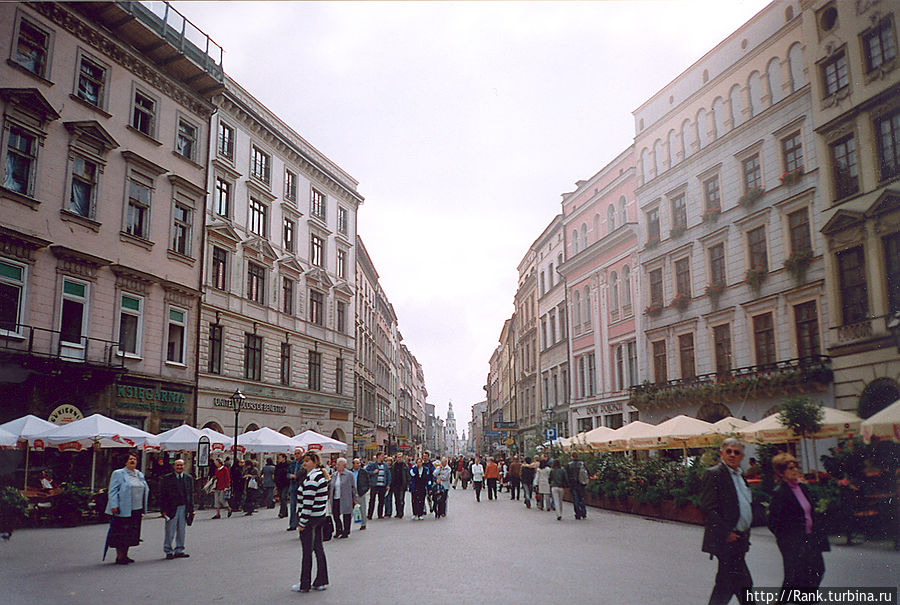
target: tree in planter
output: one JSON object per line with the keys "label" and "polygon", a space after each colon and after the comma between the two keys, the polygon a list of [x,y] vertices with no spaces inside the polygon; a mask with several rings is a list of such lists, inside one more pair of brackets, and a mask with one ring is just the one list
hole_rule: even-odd
{"label": "tree in planter", "polygon": [[0,535],[4,540],[8,540],[13,531],[25,517],[27,513],[28,502],[18,489],[10,486],[0,488]]}
{"label": "tree in planter", "polygon": [[[824,411],[821,404],[816,403],[805,397],[793,396],[785,400],[778,414],[778,419],[783,426],[792,429],[794,433],[804,439],[818,432],[821,428],[821,423],[824,417]],[[816,460],[815,443],[813,440],[813,472],[817,465]]]}

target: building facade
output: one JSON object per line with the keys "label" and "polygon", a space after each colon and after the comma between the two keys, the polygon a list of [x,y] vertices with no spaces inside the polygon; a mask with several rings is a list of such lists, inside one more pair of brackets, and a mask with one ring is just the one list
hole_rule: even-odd
{"label": "building facade", "polygon": [[514,396],[512,408],[512,416],[505,418],[513,430],[504,444],[517,451],[532,448],[541,443],[541,409],[540,394],[538,388],[539,349],[538,344],[538,283],[536,265],[537,255],[532,245],[518,266],[519,278],[518,287],[514,300],[516,310],[513,340],[514,351],[513,356]]}

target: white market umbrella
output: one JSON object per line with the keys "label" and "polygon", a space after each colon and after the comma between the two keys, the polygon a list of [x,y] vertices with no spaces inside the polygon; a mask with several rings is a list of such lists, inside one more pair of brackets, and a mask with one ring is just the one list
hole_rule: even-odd
{"label": "white market umbrella", "polygon": [[870,443],[873,437],[892,440],[895,442],[900,442],[900,399],[865,420],[861,422],[860,426],[865,443]]}
{"label": "white market umbrella", "polygon": [[312,430],[307,430],[295,436],[292,440],[296,446],[303,447],[304,451],[317,450],[321,453],[326,454],[345,452],[348,448],[348,444],[316,432]]}
{"label": "white market umbrella", "polygon": [[294,451],[296,444],[291,438],[268,427],[264,427],[257,430],[245,433],[238,436],[238,448],[244,448],[244,451],[251,453],[282,453],[289,454]]}
{"label": "white market umbrella", "polygon": [[[17,436],[17,440],[28,441],[37,435],[48,431],[57,428],[57,425],[33,415],[29,414],[20,418],[5,423],[0,425],[0,429],[7,431]],[[31,448],[26,445],[25,478],[25,484],[23,487],[27,487],[27,480],[28,476],[30,452]]]}
{"label": "white market umbrella", "polygon": [[211,446],[211,452],[224,452],[232,446],[234,439],[224,434],[209,428],[203,428],[199,431],[208,437],[209,437]]}
{"label": "white market umbrella", "polygon": [[[753,439],[766,443],[781,443],[799,440],[799,436],[781,423],[776,413],[739,430],[738,433],[748,439]],[[820,430],[808,438],[815,439],[834,437],[844,437],[859,433],[861,419],[853,413],[825,407]]]}
{"label": "white market umbrella", "polygon": [[657,425],[657,432],[671,443],[672,442],[679,444],[683,447],[701,447],[709,444],[711,432],[714,428],[711,423],[692,417],[684,415],[678,415]]}
{"label": "white market umbrella", "polygon": [[626,450],[631,449],[629,442],[632,437],[644,437],[653,430],[654,426],[641,421],[634,421],[617,429],[605,439],[608,449],[615,450]]}
{"label": "white market umbrella", "polygon": [[19,441],[18,436],[12,433],[2,429],[0,429],[0,447],[9,448],[16,447]]}
{"label": "white market umbrella", "polygon": [[96,458],[96,451],[95,444],[100,448],[127,448],[144,445],[148,440],[152,441],[153,435],[142,430],[125,424],[98,413],[58,427],[45,433],[36,436],[30,441],[35,443],[41,441],[57,448],[61,451],[80,451],[87,447],[92,448],[93,454],[91,480],[91,490],[93,491],[95,482]]}
{"label": "white market umbrella", "polygon": [[[224,450],[226,443],[230,444],[233,440],[215,431],[209,431],[217,436],[212,435],[204,430],[196,428],[186,424],[177,427],[164,432],[156,436],[160,449],[164,451],[189,451],[196,452],[198,448],[199,439],[204,436],[208,437],[210,441],[210,449]],[[215,443],[219,446],[214,448]]]}
{"label": "white market umbrella", "polygon": [[753,423],[749,421],[737,418],[732,416],[729,416],[712,423],[712,429],[714,434],[721,435],[727,435],[741,432],[739,431]]}
{"label": "white market umbrella", "polygon": [[584,435],[584,439],[591,448],[596,449],[602,449],[606,447],[610,438],[615,433],[615,429],[604,426],[600,426],[588,431]]}

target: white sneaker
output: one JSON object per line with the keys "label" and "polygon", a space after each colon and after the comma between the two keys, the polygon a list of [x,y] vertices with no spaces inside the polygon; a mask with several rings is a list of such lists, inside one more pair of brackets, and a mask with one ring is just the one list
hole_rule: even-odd
{"label": "white sneaker", "polygon": [[301,589],[300,584],[296,584],[291,586],[291,590],[295,592],[310,592],[308,591],[310,590],[306,589],[307,590]]}

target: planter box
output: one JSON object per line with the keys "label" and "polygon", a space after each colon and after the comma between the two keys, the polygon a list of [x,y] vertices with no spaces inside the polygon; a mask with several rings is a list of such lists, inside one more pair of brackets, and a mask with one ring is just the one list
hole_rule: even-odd
{"label": "planter box", "polygon": [[[658,504],[641,504],[630,498],[621,500],[599,496],[588,493],[585,498],[586,505],[598,508],[620,512],[699,525],[704,525],[703,517],[699,508],[689,502],[677,507],[672,500],[663,501]],[[563,499],[568,502],[572,501],[570,493],[566,490]]]}

